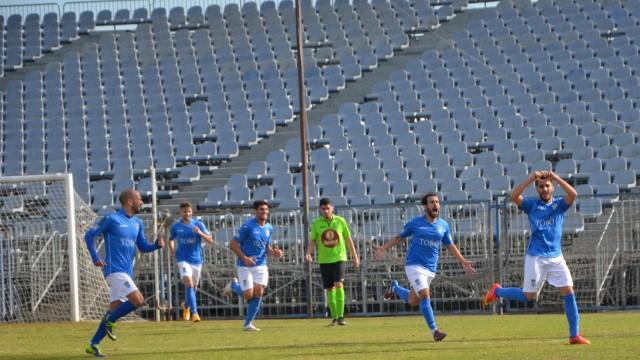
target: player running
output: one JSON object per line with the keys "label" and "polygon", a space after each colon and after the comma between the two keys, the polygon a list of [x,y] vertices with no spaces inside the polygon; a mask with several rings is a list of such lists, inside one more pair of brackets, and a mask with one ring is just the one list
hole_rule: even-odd
{"label": "player running", "polygon": [[283,251],[271,245],[271,237],[273,233],[273,226],[268,222],[269,210],[269,203],[263,199],[254,202],[255,217],[244,223],[231,241],[230,248],[237,256],[237,273],[239,281],[235,278],[227,284],[224,290],[225,295],[230,296],[233,292],[249,303],[243,327],[244,331],[261,331],[253,325],[253,321],[259,312],[264,291],[268,283],[268,270],[266,262],[266,254],[279,258],[283,256]]}
{"label": "player running", "polygon": [[323,198],[319,201],[321,216],[315,219],[311,225],[310,238],[310,243],[304,258],[308,263],[313,261],[311,252],[316,248],[318,260],[323,281],[323,286],[327,293],[327,301],[333,319],[331,325],[346,325],[344,314],[345,297],[344,286],[345,271],[347,258],[346,249],[348,245],[354,267],[358,269],[360,262],[351,235],[348,224],[344,218],[333,213],[334,208],[329,198]]}
{"label": "player running", "polygon": [[[564,215],[573,203],[577,194],[575,189],[552,171],[536,171],[514,189],[511,198],[528,216],[531,232],[527,253],[525,257],[523,288],[501,288],[498,283],[494,283],[483,299],[483,305],[487,306],[501,297],[510,300],[525,302],[536,299],[545,281],[558,288],[564,300],[566,314],[569,324],[570,344],[590,344],[590,341],[579,334],[579,314],[571,274],[561,252],[561,243]],[[535,183],[539,198],[525,198],[521,195],[531,183]],[[557,182],[567,195],[566,197],[553,197],[554,190],[553,181]]]}
{"label": "player running", "polygon": [[439,253],[441,244],[445,245],[451,251],[468,275],[476,274],[472,263],[463,256],[452,240],[450,228],[447,222],[439,218],[440,205],[438,196],[434,193],[427,193],[421,200],[426,215],[414,218],[404,226],[404,230],[389,241],[380,246],[374,246],[376,260],[384,259],[384,251],[401,242],[407,237],[411,236],[406,257],[405,270],[411,285],[412,290],[400,286],[397,281],[393,280],[391,286],[384,295],[384,299],[390,299],[395,295],[412,306],[418,305],[433,336],[435,342],[441,341],[448,335],[438,329],[430,300],[429,285],[436,276]]}
{"label": "player running", "polygon": [[[183,319],[188,321],[199,322],[200,318],[197,310],[195,289],[197,288],[200,278],[203,260],[202,251],[202,239],[211,244],[213,243],[213,237],[207,228],[201,221],[192,218],[193,212],[191,203],[187,202],[180,203],[181,220],[172,225],[170,232],[169,245],[171,253],[175,255],[177,265],[179,269],[180,275],[185,286],[185,301],[182,305],[182,311]],[[177,249],[175,244],[177,241]]]}
{"label": "player running", "polygon": [[[90,255],[95,266],[102,267],[103,273],[110,288],[110,305],[95,334],[86,348],[86,352],[97,357],[105,357],[98,345],[106,335],[112,340],[116,340],[115,327],[115,322],[144,304],[144,297],[133,282],[132,277],[136,247],[143,253],[154,251],[163,247],[165,243],[161,237],[153,244],[149,244],[145,237],[143,221],[134,215],[139,213],[143,203],[139,193],[132,189],[126,189],[119,196],[119,200],[122,206],[120,210],[110,215],[104,217],[95,225],[88,230],[85,236],[85,241]],[[104,235],[104,260],[98,255],[95,245],[95,240],[99,235]]]}

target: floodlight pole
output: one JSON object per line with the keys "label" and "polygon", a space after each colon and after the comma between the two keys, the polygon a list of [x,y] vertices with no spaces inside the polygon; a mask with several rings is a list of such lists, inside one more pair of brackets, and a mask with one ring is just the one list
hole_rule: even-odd
{"label": "floodlight pole", "polygon": [[[303,211],[303,233],[305,246],[310,247],[309,236],[309,203],[308,180],[307,131],[306,96],[306,92],[304,82],[304,39],[303,41],[304,31],[302,25],[302,15],[301,0],[295,0],[296,32],[296,43],[298,71],[298,89],[299,107],[301,154],[302,166]],[[313,303],[312,272],[311,263],[306,263],[307,280],[307,284],[306,288],[308,316],[313,318]]]}

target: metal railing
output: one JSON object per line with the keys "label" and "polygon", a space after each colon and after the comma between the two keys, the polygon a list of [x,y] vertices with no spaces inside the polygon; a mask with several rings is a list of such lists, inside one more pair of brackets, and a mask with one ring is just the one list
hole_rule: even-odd
{"label": "metal railing", "polygon": [[[438,275],[431,286],[432,300],[437,311],[456,312],[482,312],[481,297],[496,278],[507,286],[522,286],[523,261],[529,237],[528,219],[515,207],[499,202],[480,202],[459,204],[444,204],[441,217],[450,224],[455,242],[465,256],[474,262],[478,271],[474,277],[467,277],[455,259],[443,248],[440,257]],[[566,228],[563,237],[563,252],[573,276],[579,304],[583,309],[597,309],[603,307],[640,305],[640,293],[631,285],[640,282],[640,250],[639,229],[633,230],[631,218],[640,214],[640,198],[616,202],[599,218],[586,222],[582,227]],[[407,248],[405,243],[389,250],[384,261],[373,261],[373,244],[379,244],[399,233],[406,222],[423,213],[422,206],[406,204],[387,207],[341,207],[337,212],[348,220],[362,266],[358,271],[349,264],[345,281],[348,313],[362,315],[416,312],[399,300],[385,301],[382,296],[391,280],[396,279],[407,286],[404,263]],[[301,212],[272,209],[270,220],[274,227],[273,242],[285,251],[284,259],[269,262],[270,276],[269,288],[265,297],[264,315],[277,317],[306,316],[311,310],[317,317],[325,314],[325,300],[317,264],[312,267],[312,310],[306,307],[307,275],[303,258],[305,250]],[[200,292],[200,306],[205,316],[226,318],[238,316],[244,311],[242,301],[222,297],[222,288],[235,274],[235,257],[228,246],[234,234],[244,221],[252,217],[251,212],[238,212],[204,216],[202,220],[216,236],[215,245],[204,247],[205,261]],[[173,317],[177,316],[176,306],[183,296],[174,261],[165,254],[162,269],[163,289],[161,303],[173,305]],[[545,286],[537,302],[529,305],[505,304],[507,310],[555,311],[562,308],[562,300],[553,286]],[[138,264],[139,286],[150,295],[152,265],[143,258]],[[172,298],[167,300],[168,288],[172,288]],[[620,249],[632,249],[620,257]],[[571,209],[568,216],[579,216]],[[624,269],[627,279],[621,278]],[[628,289],[623,297],[622,288]]]}
{"label": "metal railing", "polygon": [[34,13],[39,14],[41,17],[48,13],[54,13],[58,15],[58,19],[60,19],[62,14],[60,6],[58,3],[49,2],[47,3],[17,4],[12,4],[0,5],[0,16],[4,17],[4,21],[6,25],[8,17],[12,15],[17,14],[22,16],[24,23],[24,18],[28,15]]}
{"label": "metal railing", "polygon": [[147,9],[150,14],[153,9],[152,2],[148,0],[92,0],[88,1],[75,1],[65,2],[63,5],[63,12],[74,12],[78,15],[84,11],[92,11],[95,17],[100,11],[107,10],[111,11],[113,17],[118,10],[127,9],[133,14],[134,10],[141,8]]}

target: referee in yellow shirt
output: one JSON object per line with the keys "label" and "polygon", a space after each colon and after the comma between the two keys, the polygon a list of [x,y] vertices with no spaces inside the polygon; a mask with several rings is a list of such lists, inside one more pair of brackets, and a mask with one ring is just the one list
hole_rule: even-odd
{"label": "referee in yellow shirt", "polygon": [[335,214],[333,205],[329,198],[321,198],[320,203],[320,209],[321,216],[315,219],[311,225],[310,236],[311,241],[305,255],[305,262],[313,262],[312,253],[314,246],[317,250],[317,258],[320,268],[324,287],[327,291],[327,300],[330,311],[333,318],[331,326],[340,325],[346,325],[344,318],[344,308],[345,302],[344,281],[347,258],[346,247],[350,251],[354,267],[358,268],[360,264],[358,255],[351,237],[349,227],[344,218]]}

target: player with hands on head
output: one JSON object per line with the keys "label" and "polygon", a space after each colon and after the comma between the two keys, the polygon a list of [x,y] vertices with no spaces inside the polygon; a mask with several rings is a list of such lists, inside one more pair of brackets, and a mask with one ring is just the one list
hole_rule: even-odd
{"label": "player with hands on head", "polygon": [[[573,187],[552,171],[535,171],[514,189],[511,198],[514,203],[528,215],[531,231],[527,252],[525,258],[523,288],[502,288],[498,283],[494,283],[483,299],[483,305],[487,306],[500,298],[524,302],[536,300],[545,281],[558,289],[564,301],[566,315],[569,325],[569,344],[590,344],[589,340],[583,337],[579,332],[579,314],[570,271],[565,261],[561,250],[562,230],[565,213],[572,205],[576,199],[577,193]],[[523,191],[534,182],[538,197],[523,197]],[[566,197],[554,197],[554,181],[566,192]]]}
{"label": "player with hands on head", "polygon": [[353,266],[357,269],[360,265],[360,261],[354,245],[348,225],[343,217],[334,214],[334,208],[329,198],[321,198],[319,204],[319,210],[321,215],[312,222],[310,230],[310,242],[304,258],[306,262],[313,262],[312,252],[315,247],[317,253],[317,257],[323,281],[323,286],[327,293],[327,302],[333,319],[331,325],[346,325],[344,314],[345,299],[344,282],[347,258],[346,249],[348,248],[352,258]]}
{"label": "player with hands on head", "polygon": [[172,225],[170,230],[169,249],[176,259],[176,263],[179,269],[180,276],[185,286],[185,301],[182,305],[182,315],[184,320],[196,322],[200,322],[200,317],[197,310],[195,289],[197,288],[201,274],[203,261],[202,246],[202,239],[211,244],[214,242],[213,237],[205,225],[199,220],[192,218],[193,210],[191,203],[187,202],[180,203],[180,211],[181,219]]}
{"label": "player with hands on head", "polygon": [[[142,220],[135,215],[139,213],[143,204],[140,194],[132,189],[126,189],[120,193],[119,198],[121,209],[114,213],[104,217],[86,232],[85,241],[88,251],[95,266],[101,267],[110,289],[110,304],[109,309],[102,319],[95,334],[86,348],[86,352],[97,357],[105,357],[99,348],[99,344],[106,335],[112,340],[116,340],[115,327],[115,322],[144,304],[144,298],[132,279],[136,248],[144,253],[151,252],[164,247],[165,243],[164,238],[159,238],[152,244],[148,243],[144,233],[144,225]],[[101,234],[104,238],[103,257],[98,254],[95,245],[96,240]]]}
{"label": "player with hands on head", "polygon": [[418,305],[432,334],[434,341],[442,341],[448,334],[438,329],[430,300],[430,285],[436,274],[440,248],[443,244],[451,252],[462,266],[466,274],[470,276],[475,274],[473,263],[465,258],[453,242],[450,228],[448,223],[439,217],[440,213],[440,204],[438,196],[434,193],[427,193],[421,200],[425,212],[424,216],[419,216],[406,223],[402,232],[380,246],[374,246],[374,260],[383,260],[386,250],[403,241],[410,236],[405,263],[405,271],[410,282],[411,289],[401,287],[397,280],[393,280],[389,289],[385,293],[383,297],[387,300],[397,296],[405,302],[413,306]]}
{"label": "player with hands on head", "polygon": [[230,248],[237,256],[237,271],[238,279],[234,278],[227,285],[224,290],[225,295],[230,296],[234,293],[249,303],[243,327],[244,331],[261,331],[252,324],[260,309],[263,295],[268,283],[268,271],[266,259],[266,254],[280,259],[283,255],[283,251],[270,243],[273,232],[273,226],[268,222],[269,212],[269,203],[263,199],[254,202],[253,206],[256,216],[244,223],[231,241]]}

